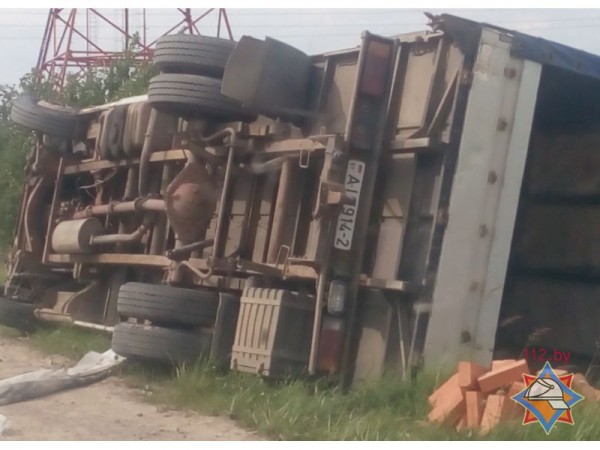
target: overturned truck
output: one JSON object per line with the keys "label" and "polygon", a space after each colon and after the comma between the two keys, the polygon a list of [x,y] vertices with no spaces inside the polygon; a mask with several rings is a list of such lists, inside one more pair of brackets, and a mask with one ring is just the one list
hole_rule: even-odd
{"label": "overturned truck", "polygon": [[272,376],[303,373],[332,375],[347,384],[392,370],[402,374],[424,364],[433,367],[465,358],[487,364],[497,354],[517,356],[528,344],[568,351],[584,362],[595,355],[600,321],[600,169],[600,58],[565,46],[448,15],[433,18],[429,30],[387,38],[365,32],[359,47],[310,57],[276,40],[244,37],[238,42],[187,35],[165,36],[158,41],[154,61],[161,73],[150,81],[147,95],[75,111],[21,97],[12,108],[13,121],[37,132],[29,160],[0,316],[3,323],[23,323],[29,317],[112,331],[113,349],[124,356],[160,360],[192,360],[202,356],[232,369]]}

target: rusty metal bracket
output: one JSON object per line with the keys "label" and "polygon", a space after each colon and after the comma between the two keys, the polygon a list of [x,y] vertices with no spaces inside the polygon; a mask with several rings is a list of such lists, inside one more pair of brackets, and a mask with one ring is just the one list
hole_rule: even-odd
{"label": "rusty metal bracket", "polygon": [[187,261],[184,261],[179,264],[178,268],[185,267],[189,269],[192,273],[202,280],[205,280],[209,278],[213,275],[214,269],[213,265],[207,260],[208,268],[207,272],[203,272],[199,269],[194,266]]}

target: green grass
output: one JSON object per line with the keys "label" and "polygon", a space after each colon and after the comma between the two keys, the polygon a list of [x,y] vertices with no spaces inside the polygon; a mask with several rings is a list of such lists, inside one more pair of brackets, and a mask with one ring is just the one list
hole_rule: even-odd
{"label": "green grass", "polygon": [[277,439],[342,440],[420,439],[426,437],[433,439],[460,438],[459,433],[451,433],[422,421],[428,412],[427,396],[433,387],[433,380],[424,376],[412,383],[399,381],[388,375],[378,382],[355,390],[346,395],[324,381],[288,380],[269,382],[251,375],[230,372],[224,373],[201,364],[178,370],[174,377],[151,385],[153,401],[213,414],[225,413],[234,419],[266,436]]}
{"label": "green grass", "polygon": [[[268,438],[291,440],[572,440],[600,440],[600,407],[598,403],[584,401],[574,408],[575,426],[558,423],[548,437],[538,424],[523,426],[517,421],[502,424],[484,436],[470,430],[458,432],[453,429],[428,423],[425,419],[429,410],[427,397],[441,380],[423,373],[411,381],[402,381],[390,375],[345,394],[323,380],[298,379],[294,380],[268,381],[252,375],[233,372],[224,372],[200,363],[181,367],[177,369],[167,367],[129,362],[122,367],[121,374],[129,385],[143,390],[146,400],[153,403],[213,415],[226,415]],[[42,329],[30,337],[33,346],[47,353],[59,353],[75,359],[89,350],[103,351],[110,347],[108,335],[72,328],[62,327]]]}
{"label": "green grass", "polygon": [[100,352],[104,352],[111,347],[111,340],[110,335],[87,330],[70,326],[61,326],[57,327],[47,326],[37,328],[36,332],[30,334],[30,340],[33,346],[45,353],[50,354],[60,354],[75,360],[80,359],[83,355],[92,350]]}

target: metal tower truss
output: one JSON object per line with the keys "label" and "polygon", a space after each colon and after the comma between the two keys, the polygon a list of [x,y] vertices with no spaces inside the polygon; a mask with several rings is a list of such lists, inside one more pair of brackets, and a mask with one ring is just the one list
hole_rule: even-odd
{"label": "metal tower truss", "polygon": [[[201,22],[211,19],[216,26],[216,36],[233,39],[232,33],[226,10],[222,8],[209,8],[198,14],[192,12],[190,8],[176,8],[177,13],[170,28],[154,38],[149,38],[147,18],[149,9],[120,9],[121,20],[116,20],[108,14],[93,8],[84,9],[70,8],[50,8],[36,67],[38,77],[52,79],[59,88],[63,87],[68,73],[82,74],[94,67],[106,67],[123,55],[126,50],[135,61],[145,62],[151,59],[154,45],[159,37],[176,32],[183,32],[189,34],[201,34]],[[98,38],[98,28],[100,24],[117,38],[109,42]],[[132,23],[133,14],[142,22],[136,26]],[[173,12],[164,8],[161,12]],[[136,45],[132,45],[137,34]]]}

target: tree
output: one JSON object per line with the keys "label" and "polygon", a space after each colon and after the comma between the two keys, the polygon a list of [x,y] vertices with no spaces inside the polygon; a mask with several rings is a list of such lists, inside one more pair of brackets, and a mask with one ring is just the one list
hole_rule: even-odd
{"label": "tree", "polygon": [[129,49],[125,51],[107,68],[99,68],[81,76],[73,75],[68,77],[62,100],[64,104],[81,107],[100,104],[135,95],[140,95],[146,92],[150,79],[157,73],[153,65],[135,60],[135,55],[140,47],[139,35],[135,34],[133,38]]}
{"label": "tree", "polygon": [[150,80],[157,72],[152,64],[136,60],[135,55],[141,47],[139,36],[137,32],[133,37],[129,48],[121,53],[108,67],[98,67],[82,74],[69,74],[62,90],[57,89],[57,80],[43,76],[39,77],[34,71],[21,78],[20,85],[21,90],[32,94],[39,99],[58,103],[69,106],[82,107],[101,104],[129,96],[140,95],[146,92]]}
{"label": "tree", "polygon": [[16,95],[16,88],[9,86],[1,86],[0,109],[0,245],[0,251],[10,243],[13,233],[13,229],[17,219],[19,201],[22,187],[23,171],[25,163],[25,159],[30,147],[30,134],[14,125],[9,119],[10,109],[10,102]]}

